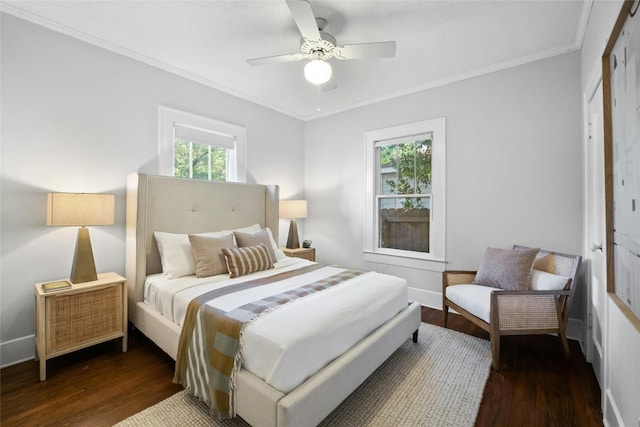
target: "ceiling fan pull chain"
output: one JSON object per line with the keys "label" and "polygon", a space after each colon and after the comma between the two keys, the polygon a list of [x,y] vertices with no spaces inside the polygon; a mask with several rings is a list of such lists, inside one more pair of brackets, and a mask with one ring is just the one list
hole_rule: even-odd
{"label": "ceiling fan pull chain", "polygon": [[320,92],[320,85],[316,85],[317,94],[316,99],[316,105],[317,103],[316,111],[319,112],[321,111],[319,102]]}

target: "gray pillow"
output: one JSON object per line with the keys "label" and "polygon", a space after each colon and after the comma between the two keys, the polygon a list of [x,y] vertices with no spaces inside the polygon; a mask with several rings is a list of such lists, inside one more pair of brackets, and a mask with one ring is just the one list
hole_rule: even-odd
{"label": "gray pillow", "polygon": [[526,249],[498,249],[489,247],[486,251],[483,261],[474,279],[474,283],[509,290],[527,290],[529,287],[529,279],[534,261],[540,248]]}
{"label": "gray pillow", "polygon": [[265,244],[269,253],[272,263],[274,263],[278,261],[276,254],[272,247],[269,233],[267,229],[263,229],[256,233],[247,233],[235,231],[234,234],[239,248],[254,246],[258,245],[261,243]]}
{"label": "gray pillow", "polygon": [[235,247],[232,234],[220,237],[210,237],[198,235],[189,235],[193,256],[195,260],[195,272],[197,278],[209,277],[215,275],[228,273],[228,270],[225,258],[222,252],[223,248]]}

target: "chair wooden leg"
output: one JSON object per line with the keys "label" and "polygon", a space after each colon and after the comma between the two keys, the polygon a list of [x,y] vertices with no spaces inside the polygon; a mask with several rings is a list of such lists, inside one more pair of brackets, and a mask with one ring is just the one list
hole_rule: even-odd
{"label": "chair wooden leg", "polygon": [[448,318],[448,312],[449,308],[447,305],[443,305],[443,324],[445,328],[447,328]]}
{"label": "chair wooden leg", "polygon": [[499,371],[500,365],[499,366],[500,352],[500,335],[494,333],[490,333],[490,337],[492,356],[492,363],[494,370]]}

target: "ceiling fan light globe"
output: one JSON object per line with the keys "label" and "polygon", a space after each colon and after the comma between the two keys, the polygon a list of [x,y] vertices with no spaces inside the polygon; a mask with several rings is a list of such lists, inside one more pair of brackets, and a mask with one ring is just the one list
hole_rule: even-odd
{"label": "ceiling fan light globe", "polygon": [[325,83],[330,80],[332,74],[332,70],[331,65],[327,62],[319,59],[315,59],[307,63],[304,68],[304,74],[307,81],[314,84],[319,85]]}

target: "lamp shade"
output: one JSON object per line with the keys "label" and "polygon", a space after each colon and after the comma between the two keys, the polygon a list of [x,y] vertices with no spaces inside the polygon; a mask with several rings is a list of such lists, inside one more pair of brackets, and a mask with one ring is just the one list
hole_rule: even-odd
{"label": "lamp shade", "polygon": [[47,207],[47,226],[79,226],[110,225],[114,224],[114,216],[115,208],[114,195],[100,194],[74,193],[49,193]]}
{"label": "lamp shade", "polygon": [[280,213],[280,218],[287,218],[291,219],[306,218],[307,216],[307,200],[282,200],[279,205]]}
{"label": "lamp shade", "polygon": [[70,279],[72,283],[81,283],[98,280],[89,233],[86,226],[103,225],[114,225],[114,195],[77,193],[49,193],[47,205],[47,226],[80,226],[75,250]]}
{"label": "lamp shade", "polygon": [[304,68],[304,74],[306,79],[310,82],[317,85],[325,83],[330,80],[332,74],[332,70],[331,65],[327,62],[323,60],[318,59],[314,59],[307,63]]}

